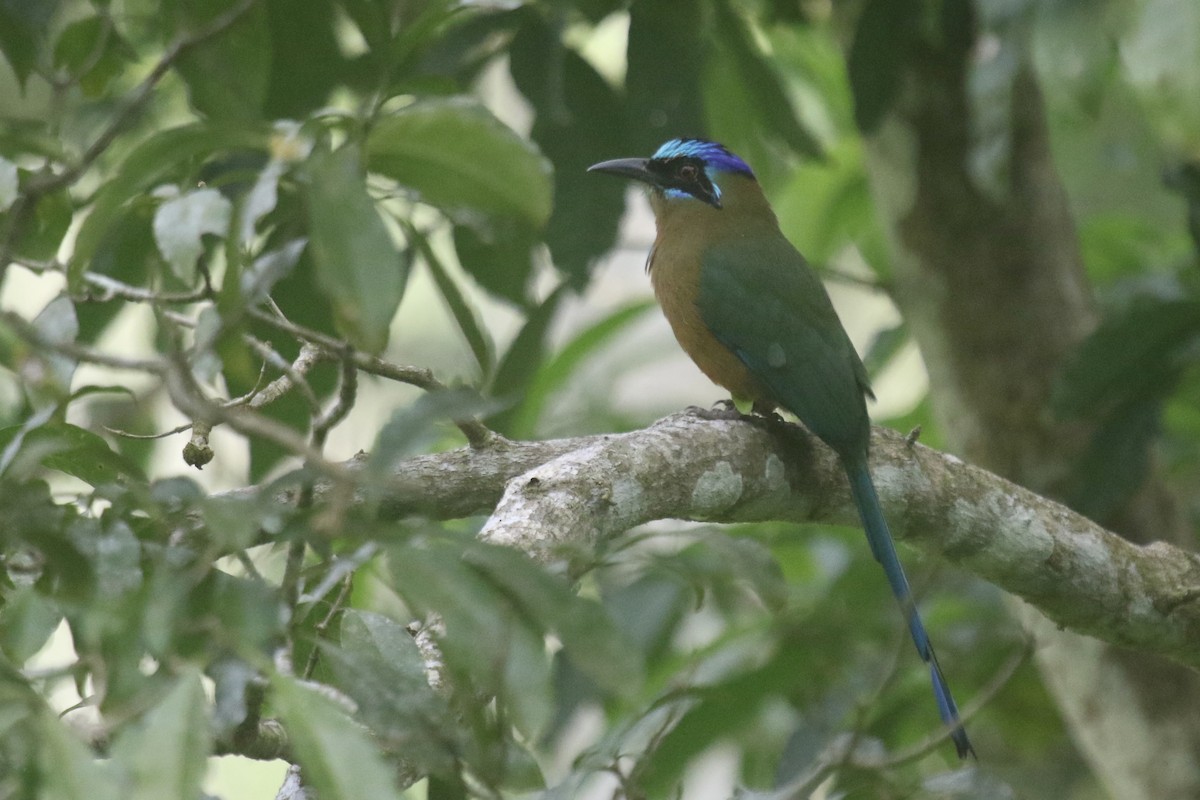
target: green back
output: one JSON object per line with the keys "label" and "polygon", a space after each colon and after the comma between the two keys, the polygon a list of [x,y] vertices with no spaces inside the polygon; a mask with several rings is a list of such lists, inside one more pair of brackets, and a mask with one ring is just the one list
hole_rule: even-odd
{"label": "green back", "polygon": [[848,461],[865,457],[869,439],[869,423],[864,396],[871,394],[865,368],[848,337],[817,274],[794,247],[780,234],[730,240],[710,247],[703,256],[697,302],[702,319],[713,335],[736,355],[772,394],[771,400],[797,416],[804,425]]}

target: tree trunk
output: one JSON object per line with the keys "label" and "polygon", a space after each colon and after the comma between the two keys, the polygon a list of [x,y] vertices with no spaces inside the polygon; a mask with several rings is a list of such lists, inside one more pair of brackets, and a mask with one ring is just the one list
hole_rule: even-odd
{"label": "tree trunk", "polygon": [[[1097,316],[1064,189],[1053,165],[1041,93],[1030,68],[1017,69],[1012,75],[1007,112],[1008,154],[1005,186],[985,187],[969,168],[977,145],[972,132],[983,128],[969,97],[968,76],[974,54],[975,37],[944,36],[935,44],[923,41],[907,51],[901,94],[880,128],[868,138],[868,167],[879,210],[893,247],[895,299],[920,345],[929,373],[934,410],[953,451],[1037,492],[1062,498],[1072,469],[1092,432],[1086,422],[1057,420],[1048,409],[1052,388],[1065,359],[1096,324]],[[1014,608],[1037,640],[1037,662],[1081,752],[1112,796],[1122,800],[1200,797],[1200,683],[1195,673],[1178,665],[1059,630],[1033,608],[1014,601]],[[1153,476],[1114,518],[1098,521],[1136,542],[1164,539],[1191,546],[1188,530],[1168,494]]]}

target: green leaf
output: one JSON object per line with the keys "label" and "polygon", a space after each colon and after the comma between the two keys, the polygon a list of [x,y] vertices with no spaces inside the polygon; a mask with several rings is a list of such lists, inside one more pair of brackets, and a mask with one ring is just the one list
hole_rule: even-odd
{"label": "green leaf", "polygon": [[[50,469],[54,469],[76,477],[96,487],[116,482],[125,477],[143,483],[146,479],[138,465],[111,449],[104,439],[91,431],[66,423],[48,423],[25,433],[20,459],[31,459]],[[0,429],[0,449],[7,448],[21,432],[21,425]]]}
{"label": "green leaf", "polygon": [[196,263],[203,251],[202,235],[210,234],[222,237],[227,236],[233,205],[216,189],[204,188],[185,193],[164,202],[155,213],[153,225],[154,236],[159,250],[178,278],[189,286],[195,279]]}
{"label": "green leaf", "polygon": [[736,674],[731,678],[716,685],[691,689],[699,702],[689,708],[675,726],[659,739],[656,748],[643,763],[645,770],[642,785],[649,796],[665,796],[679,780],[688,764],[706,749],[721,739],[734,734],[758,714],[764,701],[769,695],[783,692],[797,680],[797,673],[792,662],[797,653],[775,652],[761,667]]}
{"label": "green leaf", "polygon": [[475,310],[469,303],[423,235],[410,229],[409,234],[411,240],[417,247],[439,290],[450,309],[480,368],[481,376],[485,379],[492,371],[494,356],[492,342],[486,330],[482,325]]}
{"label": "green leaf", "polygon": [[1133,397],[1162,393],[1164,384],[1172,381],[1181,367],[1180,357],[1200,334],[1200,301],[1189,299],[1164,300],[1142,297],[1121,312],[1106,317],[1098,328],[1083,343],[1065,368],[1054,396],[1054,405],[1061,414],[1084,417]]}
{"label": "green leaf", "polygon": [[429,449],[441,434],[436,423],[481,415],[490,409],[495,408],[495,404],[483,399],[473,389],[448,389],[425,393],[410,405],[396,409],[379,431],[367,462],[368,475],[384,486],[390,485],[397,463],[402,459]]}
{"label": "green leaf", "polygon": [[[563,285],[558,288],[536,309],[528,315],[525,324],[516,336],[498,367],[490,388],[490,395],[502,401],[519,401],[542,364],[548,342],[548,332],[560,302],[568,289]],[[488,418],[489,425],[498,432],[508,434],[517,418],[517,408],[515,405]]]}
{"label": "green leaf", "polygon": [[[87,267],[87,271],[114,278],[131,285],[145,285],[148,276],[159,271],[161,263],[152,234],[152,222],[155,209],[152,198],[147,196],[130,203],[119,210],[110,227],[101,238]],[[76,310],[80,323],[80,342],[95,342],[124,306],[121,302],[81,303]]]}
{"label": "green leaf", "polygon": [[[1069,506],[1094,520],[1105,520],[1142,487],[1151,467],[1151,443],[1161,430],[1163,396],[1151,393],[1147,396],[1126,401],[1101,420],[1072,476],[1073,483],[1065,494]],[[1164,393],[1171,387],[1163,386]]]}
{"label": "green leaf", "polygon": [[[40,382],[28,381],[26,387],[35,405],[45,402],[61,402],[68,397],[77,362],[74,358],[60,353],[46,352],[39,354],[50,372],[42,377]],[[78,335],[79,327],[74,304],[66,294],[60,294],[50,301],[33,320],[33,324],[43,339],[50,343],[67,345],[73,343]]]}
{"label": "green leaf", "polygon": [[873,133],[891,108],[899,92],[910,52],[917,42],[922,9],[918,0],[867,0],[858,21],[848,57],[848,71],[854,98],[855,119],[863,134]]}
{"label": "green leaf", "polygon": [[[715,15],[712,33],[721,53],[720,68],[728,71],[728,80],[734,81],[741,89],[740,106],[744,105],[755,125],[756,135],[761,138],[764,133],[776,137],[795,153],[813,158],[821,156],[822,148],[815,136],[802,126],[780,76],[772,67],[769,57],[756,44],[747,22],[729,3],[714,3]],[[728,113],[729,109],[713,109],[710,103],[709,114]]]}
{"label": "green leaf", "polygon": [[378,353],[386,346],[390,326],[403,294],[406,276],[403,262],[366,187],[365,178],[360,169],[360,156],[356,147],[347,145],[332,153],[317,153],[309,160],[308,213],[310,249],[320,282],[332,300],[339,328],[355,345],[371,353]]}
{"label": "green leaf", "polygon": [[19,192],[19,171],[17,165],[0,155],[0,213],[6,212],[16,200]]}
{"label": "green leaf", "polygon": [[358,704],[363,720],[377,737],[404,754],[406,759],[422,772],[451,773],[456,763],[455,751],[462,746],[453,716],[447,703],[433,691],[428,682],[425,660],[405,626],[385,616],[372,612],[348,609],[341,619],[340,648],[323,644],[322,653],[341,689]]}
{"label": "green leaf", "polygon": [[81,277],[101,242],[117,221],[127,202],[142,195],[159,182],[184,174],[194,160],[222,150],[266,150],[267,132],[258,126],[195,123],[156,133],[144,141],[122,162],[112,178],[97,191],[90,212],[80,227],[68,270],[69,285],[74,289],[81,288]]}
{"label": "green leaf", "polygon": [[643,576],[631,583],[607,589],[603,598],[607,612],[622,633],[649,664],[653,665],[661,660],[670,652],[672,639],[681,621],[694,604],[693,596],[678,575],[658,570]]}
{"label": "green leaf", "polygon": [[871,342],[863,359],[864,364],[870,376],[875,377],[891,362],[910,339],[907,326],[901,322],[893,326],[879,330]]}
{"label": "green leaf", "polygon": [[446,632],[439,640],[448,668],[476,692],[499,697],[523,733],[534,734],[547,722],[551,690],[549,661],[540,632],[533,629],[503,594],[461,559],[462,543],[444,540],[417,540],[392,552],[389,564],[397,589],[411,608],[421,613],[440,613]]}
{"label": "green leaf", "polygon": [[[187,85],[192,106],[200,113],[215,119],[238,120],[253,120],[261,117],[269,81],[271,54],[271,42],[266,6],[261,3],[254,3],[240,13],[239,18],[221,32],[203,39],[183,52],[175,65]],[[175,5],[179,17],[177,23],[182,30],[202,30],[233,9],[238,0],[191,0]]]}
{"label": "green leaf", "polygon": [[523,399],[514,411],[510,432],[515,438],[522,439],[533,436],[546,407],[557,392],[566,387],[580,365],[600,348],[648,311],[656,307],[656,303],[651,300],[636,301],[616,310],[610,315],[580,332],[557,354],[540,368],[524,392]]}
{"label": "green leaf", "polygon": [[28,2],[24,0],[0,0],[0,52],[4,55],[23,90],[26,82],[36,63],[41,51],[46,45],[45,39],[61,0],[45,0],[41,2]]}
{"label": "green leaf", "polygon": [[72,522],[68,530],[68,536],[78,554],[85,558],[88,564],[95,600],[107,603],[137,590],[143,585],[144,575],[141,562],[142,552],[140,542],[128,524],[120,517],[105,517],[102,521],[89,517],[81,517]]}
{"label": "green leaf", "polygon": [[78,81],[86,97],[95,98],[101,95],[112,81],[136,56],[133,50],[119,35],[107,16],[93,15],[72,22],[64,28],[56,43],[54,53],[54,64],[56,68],[67,72],[71,79]]}
{"label": "green leaf", "polygon": [[856,246],[878,271],[886,267],[877,252],[884,250],[882,233],[877,221],[865,167],[861,142],[853,137],[835,144],[827,159],[802,163],[790,173],[772,201],[784,233],[813,264],[828,264],[850,245]]}
{"label": "green leaf", "polygon": [[338,13],[345,5],[326,2],[296,2],[292,0],[268,0],[266,5],[269,17],[268,29],[271,39],[269,48],[271,59],[265,101],[265,115],[271,119],[304,119],[325,104],[331,89],[337,85],[351,66],[353,57],[342,53],[339,44],[341,18]]}
{"label": "green leaf", "polygon": [[297,239],[288,242],[279,248],[267,252],[256,258],[240,277],[242,294],[246,304],[255,305],[266,300],[276,283],[290,274],[299,261],[307,242],[303,239]]}
{"label": "green leaf", "polygon": [[501,123],[478,102],[463,98],[418,101],[379,121],[369,134],[367,143],[368,169],[387,176],[416,191],[423,200],[450,213],[468,209],[520,217],[533,227],[542,227],[551,213],[551,167],[534,146]]}
{"label": "green leaf", "polygon": [[328,697],[291,677],[276,673],[271,679],[272,704],[286,728],[306,782],[312,786],[323,800],[399,800],[400,795],[395,786],[391,771],[365,730],[355,723]]}
{"label": "green leaf", "polygon": [[133,726],[123,731],[114,741],[111,754],[115,763],[123,769],[126,779],[126,797],[130,800],[158,800],[162,798],[199,798],[212,744],[204,689],[197,671],[188,668],[178,679],[162,701]]}
{"label": "green leaf", "polygon": [[630,111],[633,152],[625,155],[650,154],[665,140],[681,135],[701,135],[705,133],[701,80],[710,40],[703,30],[705,4],[699,0],[640,0],[631,5],[627,49],[628,70],[625,82]]}
{"label": "green leaf", "polygon": [[48,708],[38,715],[36,751],[38,755],[40,779],[36,796],[42,800],[114,800],[122,796],[110,774],[92,754]]}
{"label": "green leaf", "polygon": [[[31,214],[28,210],[13,242],[14,252],[29,259],[38,260],[51,260],[56,256],[72,220],[74,211],[68,190],[64,189],[41,194],[35,200]],[[15,187],[10,197],[5,186],[10,180],[3,175],[4,170],[0,168],[0,206],[6,200],[16,200],[21,189]],[[26,186],[35,175],[32,171],[22,169],[17,171],[20,188]],[[8,227],[8,215],[0,210],[0,225]]]}
{"label": "green leaf", "polygon": [[537,112],[531,135],[554,165],[554,208],[545,231],[555,268],[565,274],[574,288],[587,286],[591,262],[610,251],[616,240],[619,222],[625,207],[626,186],[620,181],[599,179],[585,172],[588,166],[603,158],[639,154],[627,135],[626,103],[589,62],[563,43],[541,14],[529,8],[522,10],[523,21],[508,49],[512,79]]}
{"label": "green leaf", "polygon": [[453,232],[455,248],[460,265],[481,286],[493,295],[522,307],[528,304],[529,283],[533,268],[533,249],[537,241],[535,233],[523,222],[509,218],[499,218],[477,225],[456,225]]}
{"label": "green leaf", "polygon": [[0,649],[14,664],[22,665],[45,645],[62,619],[62,614],[33,588],[22,588],[8,595],[0,613]]}
{"label": "green leaf", "polygon": [[544,568],[515,549],[479,543],[465,550],[464,560],[513,600],[519,609],[541,628],[555,634],[562,643],[566,654],[572,664],[602,688],[618,696],[631,696],[640,689],[642,681],[642,666],[630,641],[620,634],[603,608],[596,601],[577,596],[562,579],[551,575]]}

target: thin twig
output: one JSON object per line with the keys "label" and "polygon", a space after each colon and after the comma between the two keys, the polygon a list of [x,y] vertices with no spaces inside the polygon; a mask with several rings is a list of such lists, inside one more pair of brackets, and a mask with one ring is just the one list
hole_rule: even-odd
{"label": "thin twig", "polygon": [[[355,362],[358,369],[377,376],[416,386],[430,392],[443,391],[448,388],[435,378],[429,369],[398,365],[368,354],[355,353]],[[463,434],[472,448],[479,449],[494,446],[504,438],[490,429],[474,416],[459,417],[451,420]]]}
{"label": "thin twig", "polygon": [[[429,369],[394,364],[378,357],[355,351],[353,355],[354,364],[359,370],[395,381],[406,383],[431,392],[446,390],[446,386],[435,378]],[[297,324],[284,317],[280,311],[274,314],[251,308],[247,310],[248,315],[298,339],[322,346],[332,354],[345,350],[345,343],[332,337]],[[473,448],[482,448],[495,445],[501,438],[474,416],[452,420]]]}
{"label": "thin twig", "polygon": [[353,572],[343,577],[341,589],[326,614],[317,624],[314,628],[314,645],[309,652],[305,665],[300,677],[305,680],[310,679],[317,664],[320,648],[317,644],[324,639],[329,627],[336,615],[340,612],[349,596],[353,585]]}
{"label": "thin twig", "polygon": [[97,288],[103,292],[102,296],[89,298],[103,302],[113,299],[119,299],[134,302],[181,305],[199,302],[212,298],[208,289],[201,289],[185,292],[175,292],[157,291],[134,286],[101,274],[86,272],[83,277],[85,283]]}
{"label": "thin twig", "polygon": [[340,359],[342,368],[338,396],[334,404],[317,418],[313,424],[312,437],[314,447],[322,448],[330,430],[347,417],[356,403],[358,384],[358,372],[353,357],[353,352],[347,348]]}
{"label": "thin twig", "polygon": [[322,349],[309,343],[303,343],[300,352],[294,361],[288,363],[270,344],[245,333],[244,338],[249,346],[268,363],[284,373],[265,387],[248,405],[252,408],[259,408],[278,399],[293,388],[299,391],[314,414],[320,412],[320,402],[305,377],[315,364],[325,359],[325,354]]}
{"label": "thin twig", "polygon": [[271,441],[301,458],[339,484],[346,485],[352,481],[352,475],[346,467],[330,461],[291,428],[259,414],[238,408],[225,408],[205,397],[181,354],[176,354],[172,361],[172,369],[167,369],[165,385],[172,400],[178,409],[193,419],[193,425],[202,422],[213,424],[219,422],[228,425],[243,435]]}
{"label": "thin twig", "polygon": [[73,342],[54,341],[46,337],[37,327],[13,311],[0,312],[0,322],[8,326],[20,337],[33,346],[65,356],[77,361],[99,365],[121,370],[137,371],[162,376],[169,371],[168,364],[161,359],[142,359],[114,355],[79,345]]}

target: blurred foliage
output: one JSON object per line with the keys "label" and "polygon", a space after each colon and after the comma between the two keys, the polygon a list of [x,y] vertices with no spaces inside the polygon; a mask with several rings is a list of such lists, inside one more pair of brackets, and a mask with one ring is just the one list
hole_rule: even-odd
{"label": "blurred foliage", "polygon": [[[1100,423],[1075,484],[1075,504],[1099,517],[1120,503],[1158,456],[1182,486],[1200,486],[1200,117],[1200,6],[1191,1],[867,0],[848,18],[831,19],[830,3],[774,0],[462,0],[41,0],[0,0],[0,267],[60,280],[59,296],[0,323],[0,797],[199,797],[206,757],[245,741],[262,719],[279,719],[306,780],[324,798],[399,797],[397,763],[430,779],[430,797],[677,797],[694,761],[716,745],[735,748],[741,797],[783,798],[828,779],[832,796],[1079,797],[1093,787],[993,590],[959,575],[916,574],[918,586],[937,585],[922,605],[960,699],[978,696],[1015,656],[1018,665],[970,724],[982,763],[959,769],[940,746],[924,759],[902,757],[936,731],[922,670],[906,647],[893,605],[858,533],[773,525],[629,535],[608,543],[569,579],[516,553],[475,542],[472,523],[379,522],[371,483],[404,456],[450,445],[441,423],[479,412],[496,431],[521,438],[544,434],[571,393],[589,395],[572,430],[608,430],[645,423],[610,407],[612,377],[580,390],[580,377],[651,305],[634,301],[557,337],[572,301],[592,285],[592,266],[613,249],[627,200],[622,185],[585,174],[599,159],[644,154],[672,135],[713,135],[744,155],[774,199],[787,235],[831,275],[888,288],[888,246],[874,212],[861,137],[887,123],[908,54],[932,36],[975,47],[971,87],[978,159],[970,166],[985,191],[1003,191],[1004,95],[1017,69],[1033,64],[1042,80],[1058,159],[1105,318],[1063,375],[1055,412]],[[288,372],[303,339],[440,370],[419,354],[388,349],[414,275],[427,276],[474,360],[465,392],[434,393],[399,411],[380,433],[361,487],[366,504],[326,510],[304,502],[311,479],[294,441],[322,442],[321,411],[354,396],[344,373],[324,362],[302,375],[305,391],[253,409],[274,436],[246,432],[253,489],[217,496],[156,466],[148,443],[104,430],[160,431],[155,401],[252,396]],[[156,352],[184,383],[135,364],[152,382],[82,384],[76,369],[99,351],[117,362]],[[432,690],[412,624],[437,613],[445,686]],[[884,372],[911,337],[902,324],[879,333],[866,357],[873,375]],[[144,342],[110,341],[134,305],[150,308]],[[75,691],[95,716],[85,742],[59,699]],[[857,752],[889,768],[852,767],[828,756],[851,731]],[[50,666],[30,661],[65,626],[71,656]],[[939,437],[926,401],[892,424]],[[500,305],[520,317],[513,337],[494,335],[484,309]]]}

